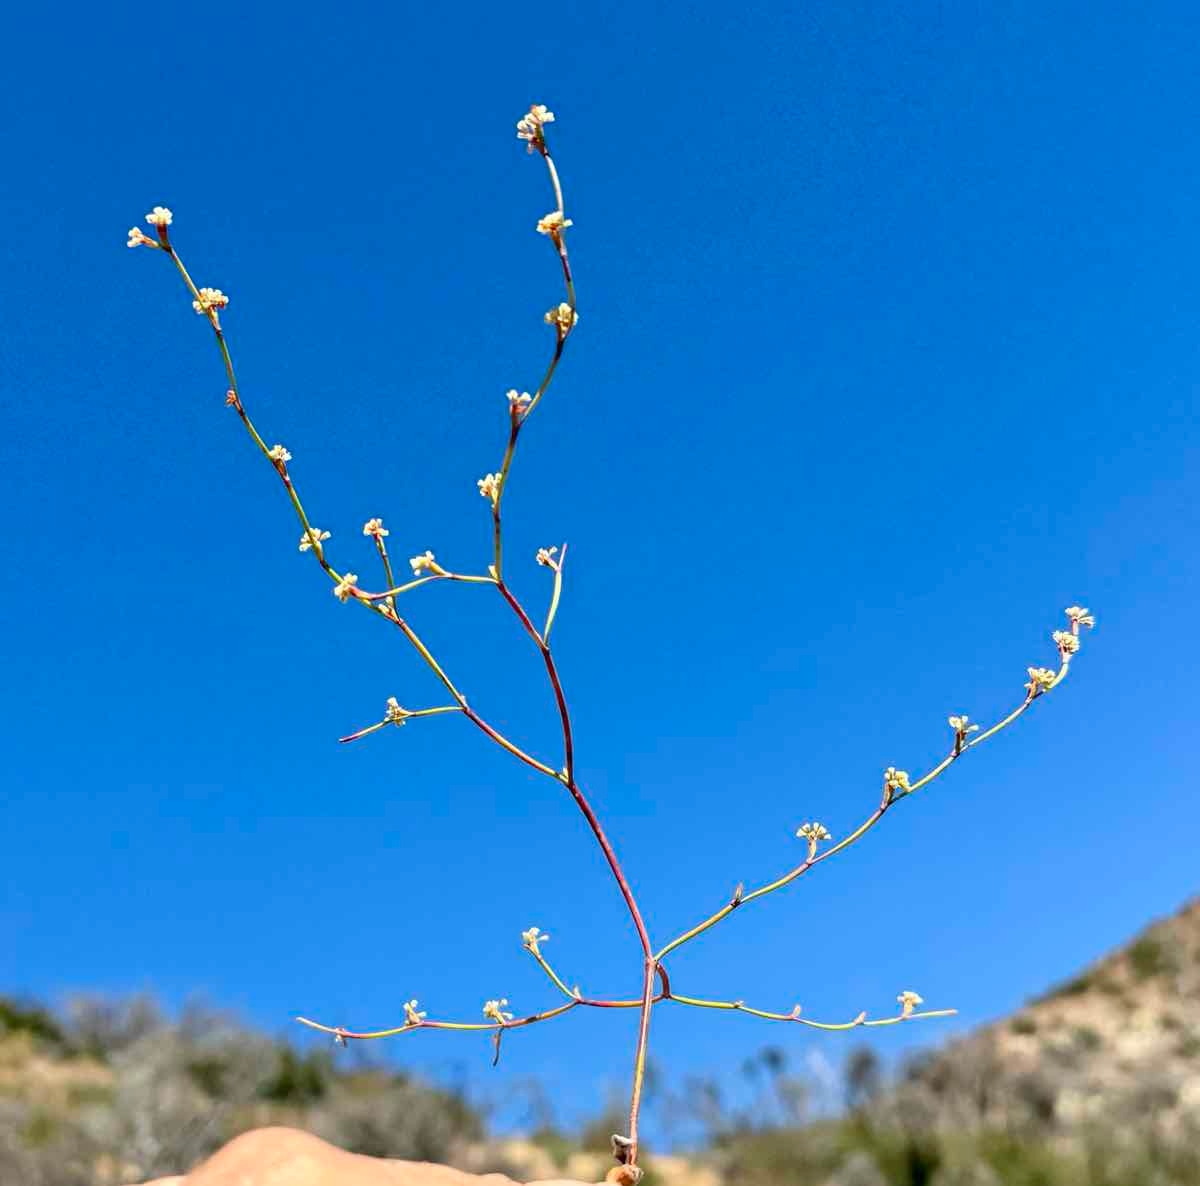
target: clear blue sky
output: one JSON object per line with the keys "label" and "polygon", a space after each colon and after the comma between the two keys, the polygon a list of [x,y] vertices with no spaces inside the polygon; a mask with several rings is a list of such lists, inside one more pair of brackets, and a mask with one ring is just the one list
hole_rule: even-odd
{"label": "clear blue sky", "polygon": [[[550,339],[539,315],[560,293],[552,253],[532,225],[550,206],[544,172],[512,135],[529,101],[547,102],[567,193],[582,318],[560,381],[526,435],[508,498],[513,580],[535,606],[549,590],[534,549],[567,537],[572,554],[557,635],[586,780],[661,939],[800,858],[794,828],[815,815],[841,836],[875,803],[884,765],[923,770],[947,745],[949,711],[990,721],[1019,698],[1027,664],[1050,663],[1064,605],[1090,605],[1100,619],[1071,678],[1047,703],[806,883],[745,911],[672,962],[677,988],[831,1016],[887,1011],[906,986],[974,1024],[1015,1006],[1197,890],[1194,846],[1196,671],[1200,205],[1194,5],[1011,4],[722,7],[256,6],[19,9],[9,17],[0,370],[3,406],[5,835],[0,912],[0,990],[154,989],[175,1003],[198,991],[277,1031],[300,1011],[352,1026],[394,1023],[412,995],[436,1014],[470,1016],[499,994],[524,1011],[555,1000],[518,942],[536,922],[564,976],[597,994],[637,990],[637,947],[592,842],[567,797],[448,716],[339,748],[337,735],[375,719],[390,694],[411,705],[438,701],[435,682],[383,624],[335,599],[297,543],[291,510],[229,411],[213,342],[162,256],[126,250],[124,230],[161,202],[197,279],[232,294],[226,320],[249,402],[268,438],[285,442],[311,510],[348,568],[374,573],[362,520],[383,515],[400,558],[428,548],[462,568],[487,564],[488,520],[474,480],[500,461],[506,388],[534,385]],[[536,656],[489,589],[432,587],[413,593],[409,612],[479,708],[528,746],[556,756],[556,721]],[[595,1013],[515,1035],[493,1074],[484,1040],[417,1034],[391,1053],[439,1074],[458,1063],[496,1093],[537,1072],[580,1109],[627,1076],[634,1017]],[[653,1054],[674,1071],[730,1068],[767,1040],[836,1060],[850,1042],[713,1014],[658,1011]],[[932,1026],[874,1037],[883,1052],[955,1031]]]}

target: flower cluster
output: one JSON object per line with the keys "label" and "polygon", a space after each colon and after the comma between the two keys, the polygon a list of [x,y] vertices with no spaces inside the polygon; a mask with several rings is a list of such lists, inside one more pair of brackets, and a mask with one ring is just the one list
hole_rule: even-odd
{"label": "flower cluster", "polygon": [[486,474],[483,479],[477,480],[477,486],[481,495],[486,498],[494,504],[498,501],[503,478],[500,472]]}
{"label": "flower cluster", "polygon": [[136,226],[129,228],[127,246],[133,248],[144,245],[157,249],[159,245],[155,240],[147,236]]}
{"label": "flower cluster", "polygon": [[1046,668],[1036,667],[1028,667],[1028,672],[1030,679],[1024,686],[1032,699],[1052,689],[1057,679],[1056,673]]}
{"label": "flower cluster", "polygon": [[420,1026],[425,1019],[428,1013],[422,1011],[418,1011],[417,1007],[418,1003],[417,999],[413,999],[404,1003],[406,1024],[412,1026]]}
{"label": "flower cluster", "polygon": [[521,937],[524,948],[536,956],[540,956],[539,944],[550,940],[549,935],[540,931],[538,927],[534,926],[523,932]]}
{"label": "flower cluster", "polygon": [[548,567],[555,571],[558,571],[560,562],[554,559],[555,553],[559,552],[557,546],[553,546],[549,548],[539,548],[536,554],[536,562],[542,566]]}
{"label": "flower cluster", "polygon": [[527,411],[532,402],[532,396],[527,392],[520,392],[512,389],[507,392],[507,398],[510,406],[510,410],[514,417],[522,417]]}
{"label": "flower cluster", "polygon": [[536,228],[538,232],[555,238],[560,235],[562,231],[573,225],[572,220],[565,218],[563,212],[555,210],[540,218]]}
{"label": "flower cluster", "polygon": [[398,726],[402,726],[411,713],[400,705],[396,697],[393,696],[388,698],[384,721]]}
{"label": "flower cluster", "polygon": [[334,596],[344,604],[350,597],[355,595],[358,575],[350,572],[343,575],[332,591]]}
{"label": "flower cluster", "polygon": [[969,717],[965,714],[960,715],[953,715],[948,718],[948,722],[950,726],[960,738],[971,732],[978,731],[979,726],[969,722]]}
{"label": "flower cluster", "polygon": [[198,298],[192,302],[196,314],[207,314],[215,310],[219,310],[228,306],[229,298],[219,289],[206,287],[199,289]]}
{"label": "flower cluster", "polygon": [[544,145],[544,125],[555,120],[554,113],[549,111],[545,105],[534,104],[516,125],[518,139],[528,142],[528,152],[532,153],[536,145]]}
{"label": "flower cluster", "polygon": [[173,217],[172,211],[168,208],[157,206],[145,217],[148,223],[161,229],[166,227],[171,224]]}
{"label": "flower cluster", "polygon": [[915,1007],[924,1003],[922,997],[917,993],[911,990],[907,990],[898,995],[897,1000],[901,1004],[902,1016],[906,1017],[910,1017]]}
{"label": "flower cluster", "polygon": [[275,444],[268,452],[268,457],[279,467],[292,460],[292,456],[288,450],[281,444]]}
{"label": "flower cluster", "polygon": [[544,321],[549,325],[556,326],[559,332],[565,335],[579,322],[579,316],[568,303],[563,302],[547,311],[544,316]]}
{"label": "flower cluster", "polygon": [[440,571],[432,551],[428,550],[425,553],[412,557],[409,562],[414,576],[419,576],[423,571],[428,570],[435,573]]}
{"label": "flower cluster", "polygon": [[910,788],[909,772],[889,766],[884,772],[884,784],[889,796],[898,790],[908,792]]}
{"label": "flower cluster", "polygon": [[1081,626],[1091,628],[1095,627],[1095,620],[1086,607],[1072,606],[1066,609],[1065,612],[1073,627],[1077,628]]}
{"label": "flower cluster", "polygon": [[498,1000],[489,1000],[485,1002],[482,1012],[484,1017],[497,1022],[502,1025],[512,1021],[514,1015],[510,1012],[506,1012],[503,1007],[509,1003],[505,997]]}
{"label": "flower cluster", "polygon": [[806,840],[808,844],[809,860],[816,854],[817,847],[820,842],[832,839],[831,833],[821,823],[813,821],[802,824],[796,833],[797,837]]}
{"label": "flower cluster", "polygon": [[383,521],[379,518],[370,518],[363,526],[362,531],[364,536],[370,536],[379,540],[391,534],[383,525]]}
{"label": "flower cluster", "polygon": [[299,543],[299,551],[306,552],[315,548],[318,554],[322,552],[321,543],[331,537],[331,532],[311,527],[301,535]]}
{"label": "flower cluster", "polygon": [[1070,631],[1055,631],[1052,636],[1055,643],[1064,659],[1078,652],[1080,648],[1080,641],[1077,635]]}

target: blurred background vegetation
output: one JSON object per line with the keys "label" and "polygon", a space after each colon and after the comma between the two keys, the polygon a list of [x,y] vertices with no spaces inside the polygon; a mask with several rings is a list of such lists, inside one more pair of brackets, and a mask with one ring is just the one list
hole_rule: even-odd
{"label": "blurred background vegetation", "polygon": [[[887,1069],[868,1045],[849,1047],[836,1083],[802,1068],[783,1045],[766,1046],[745,1061],[735,1082],[690,1077],[678,1082],[658,1068],[648,1084],[660,1151],[649,1160],[648,1186],[1200,1186],[1200,903],[1196,901],[1013,1015]],[[623,1128],[624,1100],[617,1096],[574,1131],[557,1124],[554,1104],[532,1083],[522,1088],[523,1135],[491,1132],[495,1109],[511,1113],[514,1099],[485,1103],[369,1060],[367,1047],[306,1049],[253,1031],[218,1011],[196,1005],[169,1019],[151,997],[119,1000],[77,996],[54,1008],[0,996],[0,1182],[7,1186],[106,1186],[185,1170],[239,1132],[271,1123],[300,1126],[346,1149],[376,1156],[445,1162],[476,1171],[501,1170],[521,1179],[560,1174],[597,1181],[608,1164],[609,1135]]]}

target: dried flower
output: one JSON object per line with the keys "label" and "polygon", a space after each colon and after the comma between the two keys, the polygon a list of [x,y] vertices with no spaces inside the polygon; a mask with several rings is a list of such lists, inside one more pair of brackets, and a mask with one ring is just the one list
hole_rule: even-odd
{"label": "dried flower", "polygon": [[136,226],[129,228],[127,247],[134,248],[141,245],[146,245],[157,249],[160,245],[154,240],[146,235]]}
{"label": "dried flower", "polygon": [[484,1017],[495,1021],[502,1025],[513,1020],[513,1014],[502,1009],[510,1003],[505,997],[498,1000],[489,1000],[485,1002],[482,1012]]}
{"label": "dried flower", "polygon": [[339,601],[344,602],[354,594],[358,576],[349,572],[343,575],[333,590],[333,594]]}
{"label": "dried flower", "polygon": [[568,332],[579,322],[578,312],[574,312],[568,303],[562,302],[557,306],[547,311],[544,317],[546,324],[555,326],[564,334]]}
{"label": "dried flower", "polygon": [[558,546],[553,546],[549,548],[539,548],[536,554],[536,561],[539,565],[549,567],[555,570],[558,570],[558,562],[554,560],[554,554],[558,552]]}
{"label": "dried flower", "polygon": [[477,482],[480,494],[494,503],[498,500],[503,478],[500,472],[487,474]]}
{"label": "dried flower", "polygon": [[547,941],[551,938],[548,934],[542,933],[538,927],[534,926],[522,933],[523,946],[536,956],[540,955],[539,944]]}
{"label": "dried flower", "polygon": [[395,697],[388,697],[384,721],[394,724],[398,726],[402,726],[411,713],[400,705]]}
{"label": "dried flower", "polygon": [[168,208],[156,205],[150,213],[146,215],[146,221],[150,224],[160,228],[163,228],[171,224],[173,217],[172,211]]}
{"label": "dried flower", "polygon": [[979,726],[976,724],[969,723],[969,717],[965,714],[960,715],[953,715],[948,718],[948,722],[950,726],[960,737],[972,732],[978,731]]}
{"label": "dried flower", "polygon": [[523,415],[527,410],[532,401],[532,396],[527,392],[518,392],[514,389],[507,391],[507,398],[509,402],[510,409],[514,414]]}
{"label": "dried flower", "polygon": [[554,122],[555,116],[543,105],[534,104],[530,107],[529,111],[516,125],[518,138],[528,142],[528,151],[532,153],[536,143],[542,141],[544,135],[543,125],[550,122]]}
{"label": "dried flower", "polygon": [[378,518],[372,518],[365,523],[362,530],[365,536],[371,536],[379,539],[387,536],[391,533],[384,528],[382,520]]}
{"label": "dried flower", "polygon": [[1084,626],[1089,628],[1093,628],[1095,624],[1095,620],[1086,607],[1072,606],[1066,609],[1065,612],[1069,620],[1076,626]]}
{"label": "dried flower", "polygon": [[428,550],[425,553],[412,557],[409,562],[414,575],[420,575],[421,572],[427,569],[436,573],[438,569],[433,552]]}
{"label": "dried flower", "polygon": [[415,998],[404,1003],[406,1024],[412,1026],[419,1026],[425,1019],[428,1013],[417,1010],[418,1001]]}
{"label": "dried flower", "polygon": [[1046,668],[1034,667],[1028,667],[1028,672],[1030,679],[1025,687],[1031,698],[1035,698],[1053,687],[1057,678],[1056,673]]}
{"label": "dried flower", "polygon": [[830,832],[820,822],[805,822],[797,831],[796,836],[809,840],[813,844],[822,841],[832,839]]}
{"label": "dried flower", "polygon": [[311,527],[301,535],[299,543],[299,551],[306,552],[315,548],[320,555],[322,542],[331,537],[331,532]]}
{"label": "dried flower", "polygon": [[197,314],[205,314],[211,311],[226,308],[229,303],[229,298],[219,289],[205,287],[200,289],[198,299],[193,301],[193,308]]}
{"label": "dried flower", "polygon": [[901,790],[906,792],[910,790],[909,773],[889,766],[885,771],[884,776],[885,789],[890,793]]}
{"label": "dried flower", "polygon": [[1052,638],[1064,658],[1078,652],[1080,648],[1079,638],[1073,633],[1069,631],[1054,631]]}
{"label": "dried flower", "polygon": [[275,444],[268,452],[269,458],[278,465],[284,464],[292,460],[292,456],[288,450],[281,444]]}
{"label": "dried flower", "polygon": [[922,997],[916,992],[910,990],[906,990],[897,996],[897,1001],[901,1004],[902,1016],[907,1017],[911,1015],[915,1007],[924,1003]]}
{"label": "dried flower", "polygon": [[555,210],[540,218],[536,228],[539,233],[552,236],[557,236],[568,227],[573,225],[572,220],[565,218],[562,212]]}
{"label": "dried flower", "polygon": [[226,406],[237,407],[239,403],[239,399],[236,390],[230,389],[226,391],[225,402]]}

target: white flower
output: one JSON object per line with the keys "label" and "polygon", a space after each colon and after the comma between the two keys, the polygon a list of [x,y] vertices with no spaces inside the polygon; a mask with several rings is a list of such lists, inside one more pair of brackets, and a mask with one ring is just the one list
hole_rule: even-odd
{"label": "white flower", "polygon": [[199,290],[199,299],[193,301],[193,308],[197,314],[204,314],[212,310],[226,308],[229,303],[229,298],[219,289],[204,287]]}
{"label": "white flower", "polygon": [[1052,637],[1061,654],[1065,657],[1078,652],[1080,648],[1079,638],[1073,633],[1069,631],[1055,631]]}
{"label": "white flower", "polygon": [[1095,624],[1095,620],[1086,607],[1072,606],[1066,609],[1065,612],[1070,621],[1078,626],[1085,626],[1089,628],[1093,628]]}
{"label": "white flower", "polygon": [[134,226],[129,229],[127,247],[134,248],[141,245],[147,245],[154,248],[158,248],[159,244],[154,240],[144,234],[138,227]]}
{"label": "white flower", "polygon": [[516,125],[518,138],[528,142],[528,150],[531,154],[536,143],[543,137],[543,125],[555,120],[554,114],[547,109],[545,105],[534,104],[529,111]]}
{"label": "white flower", "polygon": [[518,392],[514,389],[507,391],[507,398],[509,402],[510,408],[515,414],[523,414],[532,402],[532,396],[527,392]]}
{"label": "white flower", "polygon": [[503,1025],[513,1019],[513,1013],[504,1011],[503,1007],[509,1003],[505,997],[498,1000],[489,1000],[485,1002],[482,1012],[484,1017],[493,1020]]}
{"label": "white flower", "polygon": [[384,721],[394,724],[398,726],[402,726],[410,715],[409,711],[400,706],[395,696],[388,698]]}
{"label": "white flower", "polygon": [[885,787],[887,791],[892,792],[899,790],[909,791],[910,787],[909,773],[889,766],[884,773]]}
{"label": "white flower", "polygon": [[806,823],[797,830],[796,836],[809,840],[813,844],[822,841],[832,839],[831,833],[819,822]]}
{"label": "white flower", "polygon": [[269,458],[278,465],[283,464],[292,460],[292,456],[288,450],[281,444],[275,444],[268,452]]}
{"label": "white flower", "polygon": [[425,553],[412,557],[409,562],[414,575],[418,575],[425,570],[436,572],[438,568],[433,552],[427,550]]}
{"label": "white flower", "polygon": [[922,997],[916,992],[910,990],[906,990],[897,996],[897,1000],[900,1004],[902,1009],[902,1016],[907,1017],[911,1015],[915,1007],[924,1003]]}
{"label": "white flower", "polygon": [[477,482],[480,494],[494,503],[498,500],[503,477],[500,472],[487,474]]}
{"label": "white flower", "polygon": [[564,334],[573,328],[580,321],[577,313],[573,312],[571,307],[568,303],[564,302],[547,311],[544,317],[546,324],[555,326]]}
{"label": "white flower", "polygon": [[173,218],[172,211],[168,208],[156,205],[150,213],[146,215],[146,221],[150,224],[160,228],[165,227],[171,224]]}
{"label": "white flower", "polygon": [[536,554],[536,561],[539,565],[549,567],[555,570],[558,568],[558,562],[554,560],[554,554],[559,551],[557,546],[553,546],[549,548],[539,548]]}
{"label": "white flower", "polygon": [[417,1011],[418,999],[413,999],[404,1003],[406,1024],[412,1026],[417,1026],[421,1024],[427,1016],[426,1012]]}
{"label": "white flower", "polygon": [[340,580],[333,590],[333,595],[339,599],[343,603],[353,595],[358,578],[357,574],[347,572]]}
{"label": "white flower", "polygon": [[1031,679],[1025,686],[1031,698],[1035,698],[1053,687],[1057,677],[1055,673],[1049,669],[1036,667],[1028,667],[1028,673]]}
{"label": "white flower", "polygon": [[966,714],[948,717],[948,722],[950,726],[958,735],[964,735],[971,732],[978,731],[979,726],[976,724],[969,723],[969,718]]}
{"label": "white flower", "polygon": [[548,235],[558,235],[565,229],[573,225],[572,220],[564,218],[563,214],[556,210],[545,215],[538,221],[536,229],[540,233]]}
{"label": "white flower", "polygon": [[315,547],[319,555],[321,551],[321,543],[331,537],[331,532],[323,531],[314,527],[310,527],[309,531],[302,533],[299,543],[299,551],[306,552]]}
{"label": "white flower", "polygon": [[538,927],[534,926],[522,933],[523,946],[536,956],[540,955],[539,944],[550,940],[549,934],[542,933]]}
{"label": "white flower", "polygon": [[390,532],[384,528],[382,520],[378,518],[372,518],[365,523],[362,530],[365,536],[372,536],[378,539],[388,536]]}

